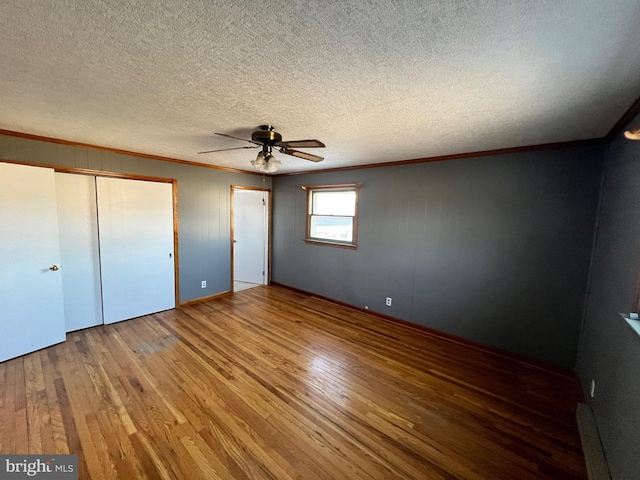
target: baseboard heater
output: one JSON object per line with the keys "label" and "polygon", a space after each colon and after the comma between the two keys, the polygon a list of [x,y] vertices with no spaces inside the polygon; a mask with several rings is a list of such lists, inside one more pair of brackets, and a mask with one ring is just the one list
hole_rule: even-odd
{"label": "baseboard heater", "polygon": [[591,408],[587,404],[578,403],[576,415],[588,476],[590,480],[611,480],[611,476],[608,467],[595,421]]}

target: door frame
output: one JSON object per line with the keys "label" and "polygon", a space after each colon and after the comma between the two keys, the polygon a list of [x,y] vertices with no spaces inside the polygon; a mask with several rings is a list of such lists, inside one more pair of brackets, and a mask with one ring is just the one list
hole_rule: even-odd
{"label": "door frame", "polygon": [[51,165],[33,162],[29,162],[5,159],[0,159],[0,162],[18,164],[52,169],[56,172],[63,173],[68,173],[93,176],[98,177],[109,177],[126,179],[147,181],[165,183],[172,183],[173,224],[174,262],[174,283],[175,287],[174,296],[176,308],[180,305],[179,296],[179,253],[178,212],[178,184],[177,179],[173,178],[149,176],[123,173],[82,168]]}
{"label": "door frame", "polygon": [[268,231],[267,234],[267,243],[266,260],[267,266],[265,274],[265,284],[270,286],[271,280],[271,252],[272,222],[272,192],[271,188],[254,187],[237,185],[231,185],[230,208],[230,272],[231,286],[230,291],[234,293],[234,273],[235,251],[234,237],[235,235],[235,215],[234,211],[235,201],[235,190],[267,192],[268,196],[266,215],[267,215],[266,222]]}

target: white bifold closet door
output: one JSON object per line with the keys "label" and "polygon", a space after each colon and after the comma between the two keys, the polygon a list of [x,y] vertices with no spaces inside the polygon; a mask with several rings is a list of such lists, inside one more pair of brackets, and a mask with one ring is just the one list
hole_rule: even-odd
{"label": "white bifold closet door", "polygon": [[4,163],[0,164],[0,362],[64,341],[65,335],[59,238],[54,171],[50,169]]}
{"label": "white bifold closet door", "polygon": [[168,309],[175,308],[174,246],[172,184],[113,178],[97,177],[98,214],[103,300],[103,315],[105,324],[112,323]]}
{"label": "white bifold closet door", "polygon": [[55,173],[56,183],[58,215],[60,230],[60,237],[64,306],[66,331],[68,332],[103,324],[102,311],[99,246],[96,197],[96,181],[94,176],[60,173]]}

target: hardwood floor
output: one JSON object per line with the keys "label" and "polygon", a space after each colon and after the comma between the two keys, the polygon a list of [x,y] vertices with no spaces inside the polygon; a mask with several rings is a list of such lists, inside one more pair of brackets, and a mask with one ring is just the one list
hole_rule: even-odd
{"label": "hardwood floor", "polygon": [[440,338],[279,287],[262,286],[203,303],[106,326],[97,327],[69,334],[65,343],[0,364],[0,453],[78,453],[81,478],[280,479],[462,479],[587,479],[574,413],[579,396],[575,379]]}

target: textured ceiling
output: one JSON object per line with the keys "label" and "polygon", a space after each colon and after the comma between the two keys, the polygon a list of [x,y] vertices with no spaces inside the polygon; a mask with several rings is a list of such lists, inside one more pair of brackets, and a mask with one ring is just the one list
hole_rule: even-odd
{"label": "textured ceiling", "polygon": [[315,170],[503,148],[603,137],[640,94],[640,3],[636,0],[507,1],[489,0],[328,2],[310,1],[108,0],[1,0],[0,5],[0,128],[137,152],[250,170],[256,149],[198,155],[197,151],[245,145],[241,142],[213,135],[215,131],[248,137],[258,124],[272,123],[286,140],[319,138],[328,148],[307,151],[326,156],[319,165],[281,154],[282,172]]}

